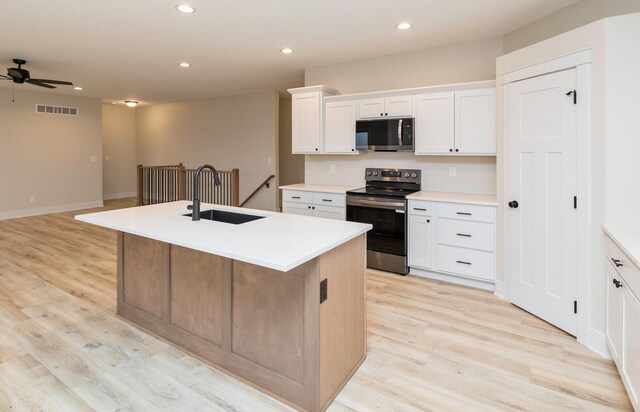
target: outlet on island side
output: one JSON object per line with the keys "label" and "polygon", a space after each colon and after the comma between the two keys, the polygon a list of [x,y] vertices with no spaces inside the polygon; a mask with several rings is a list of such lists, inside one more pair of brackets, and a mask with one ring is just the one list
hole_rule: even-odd
{"label": "outlet on island side", "polygon": [[457,173],[456,167],[450,167],[449,170],[449,176],[452,177],[456,177],[456,173]]}

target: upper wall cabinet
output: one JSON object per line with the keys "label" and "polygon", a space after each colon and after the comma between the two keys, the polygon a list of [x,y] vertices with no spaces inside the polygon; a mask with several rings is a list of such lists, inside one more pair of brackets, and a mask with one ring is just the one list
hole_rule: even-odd
{"label": "upper wall cabinet", "polygon": [[295,154],[300,154],[323,153],[322,141],[323,131],[323,114],[324,105],[323,100],[325,96],[337,95],[337,91],[321,86],[313,86],[288,90],[292,95],[292,152]]}
{"label": "upper wall cabinet", "polygon": [[356,101],[353,100],[349,101],[343,101],[329,102],[325,103],[324,153],[339,154],[357,154],[356,147],[356,130],[355,126],[356,118]]}
{"label": "upper wall cabinet", "polygon": [[427,155],[457,154],[470,155],[496,155],[496,106],[495,87],[478,89],[449,92],[423,94],[415,97],[416,138],[415,138],[416,154]]}
{"label": "upper wall cabinet", "polygon": [[358,119],[367,119],[385,117],[396,117],[411,116],[413,112],[412,99],[413,96],[409,95],[398,96],[382,98],[364,99],[358,101]]}

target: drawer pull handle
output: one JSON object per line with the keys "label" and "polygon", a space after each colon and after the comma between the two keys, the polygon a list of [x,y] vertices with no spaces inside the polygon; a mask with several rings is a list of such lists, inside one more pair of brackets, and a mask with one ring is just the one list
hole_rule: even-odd
{"label": "drawer pull handle", "polygon": [[624,266],[619,259],[611,258],[612,261],[616,267],[622,267]]}
{"label": "drawer pull handle", "polygon": [[460,215],[471,216],[472,214],[473,213],[465,212],[456,212],[456,214]]}
{"label": "drawer pull handle", "polygon": [[615,288],[619,288],[623,286],[622,282],[621,282],[614,278],[613,280],[613,284],[617,287]]}
{"label": "drawer pull handle", "polygon": [[300,199],[300,196],[292,196],[292,199]]}
{"label": "drawer pull handle", "polygon": [[413,210],[420,211],[425,211],[426,213],[426,209],[424,208],[415,208],[414,206]]}
{"label": "drawer pull handle", "polygon": [[456,262],[460,264],[469,265],[473,265],[469,262],[457,260]]}
{"label": "drawer pull handle", "polygon": [[330,199],[322,199],[323,202],[332,202],[332,200]]}
{"label": "drawer pull handle", "polygon": [[463,237],[467,237],[471,238],[473,236],[469,234],[458,233],[455,235]]}

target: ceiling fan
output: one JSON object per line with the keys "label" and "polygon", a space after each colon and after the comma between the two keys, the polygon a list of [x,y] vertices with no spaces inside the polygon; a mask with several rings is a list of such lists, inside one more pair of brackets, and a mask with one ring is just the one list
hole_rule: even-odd
{"label": "ceiling fan", "polygon": [[51,84],[62,85],[73,85],[73,83],[67,81],[43,79],[35,79],[30,77],[30,73],[28,70],[21,68],[22,65],[26,64],[26,60],[18,59],[13,59],[13,61],[18,67],[7,68],[7,75],[0,75],[0,80],[11,80],[15,83],[22,84],[26,82],[33,85],[53,89],[57,87]]}

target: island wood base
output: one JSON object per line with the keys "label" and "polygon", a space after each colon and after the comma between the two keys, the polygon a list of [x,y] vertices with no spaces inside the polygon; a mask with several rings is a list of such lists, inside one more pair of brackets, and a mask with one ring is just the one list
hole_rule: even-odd
{"label": "island wood base", "polygon": [[[317,411],[325,410],[366,357],[366,261],[366,237],[361,235],[288,272],[274,270],[118,231],[118,314],[187,350],[255,387],[301,410]],[[321,282],[327,278],[327,299],[321,303]]]}

